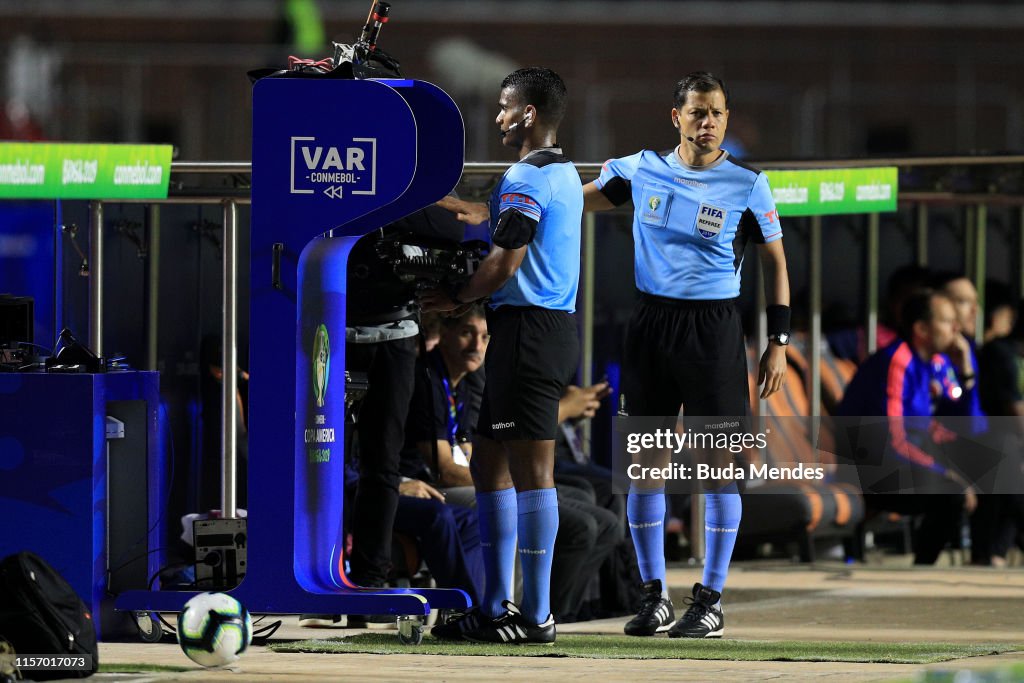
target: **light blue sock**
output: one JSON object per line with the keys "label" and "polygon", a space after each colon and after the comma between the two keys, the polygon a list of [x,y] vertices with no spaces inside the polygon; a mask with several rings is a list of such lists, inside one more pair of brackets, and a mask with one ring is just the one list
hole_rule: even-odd
{"label": "light blue sock", "polygon": [[533,623],[539,624],[546,620],[550,613],[550,578],[554,547],[559,521],[556,488],[533,490],[517,493],[519,551],[523,577],[523,598],[521,608],[522,614]]}
{"label": "light blue sock", "polygon": [[515,560],[517,514],[517,500],[515,488],[490,492],[476,492],[480,537],[485,573],[485,589],[480,608],[485,615],[495,619],[506,612],[501,602],[512,599],[512,582]]}
{"label": "light blue sock", "polygon": [[706,554],[703,575],[703,584],[719,593],[723,591],[742,515],[742,504],[736,483],[732,482],[715,492],[705,493],[705,540]]}
{"label": "light blue sock", "polygon": [[663,591],[667,591],[665,580],[665,565],[664,542],[666,507],[665,488],[656,489],[639,489],[631,488],[627,497],[627,515],[630,531],[636,552],[641,578],[645,583],[655,579],[660,580]]}

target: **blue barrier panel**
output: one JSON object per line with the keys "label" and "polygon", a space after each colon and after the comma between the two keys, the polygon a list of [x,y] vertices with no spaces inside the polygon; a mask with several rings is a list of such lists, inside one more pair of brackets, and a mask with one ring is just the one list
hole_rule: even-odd
{"label": "blue barrier panel", "polygon": [[[158,373],[129,371],[102,374],[0,373],[0,411],[9,418],[0,422],[0,519],[6,520],[0,539],[0,557],[25,550],[37,553],[58,570],[91,609],[99,635],[110,636],[125,632],[124,614],[118,620],[108,609],[108,578],[117,576],[127,567],[133,568],[133,585],[142,585],[162,565],[162,539],[167,488],[160,450]],[[107,447],[106,415],[120,416],[132,444],[129,450]],[[136,523],[109,516],[129,512],[137,517]],[[112,543],[120,528],[131,532],[118,543]],[[119,472],[133,471],[139,478],[126,482]]]}

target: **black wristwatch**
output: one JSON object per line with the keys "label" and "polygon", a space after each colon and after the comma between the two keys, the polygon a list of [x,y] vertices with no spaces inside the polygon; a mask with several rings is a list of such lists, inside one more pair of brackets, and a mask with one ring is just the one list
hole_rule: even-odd
{"label": "black wristwatch", "polygon": [[791,337],[790,333],[786,332],[781,332],[776,334],[770,335],[768,336],[768,340],[777,344],[781,346],[785,346],[789,344]]}

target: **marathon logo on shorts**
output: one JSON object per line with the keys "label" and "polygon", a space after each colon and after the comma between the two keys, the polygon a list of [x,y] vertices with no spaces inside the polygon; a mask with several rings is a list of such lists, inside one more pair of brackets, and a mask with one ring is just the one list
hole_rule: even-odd
{"label": "marathon logo on shorts", "polygon": [[696,222],[696,227],[699,234],[706,239],[714,239],[721,231],[724,226],[727,214],[727,210],[706,204],[701,203],[698,212]]}
{"label": "marathon logo on shorts", "polygon": [[292,136],[290,140],[290,194],[322,194],[333,199],[343,199],[346,194],[359,195],[376,195],[376,138],[352,138],[350,143],[334,144],[318,141],[316,137]]}
{"label": "marathon logo on shorts", "polygon": [[492,423],[491,428],[496,431],[506,429],[510,429],[515,427],[515,421],[510,421],[508,422],[500,422]]}

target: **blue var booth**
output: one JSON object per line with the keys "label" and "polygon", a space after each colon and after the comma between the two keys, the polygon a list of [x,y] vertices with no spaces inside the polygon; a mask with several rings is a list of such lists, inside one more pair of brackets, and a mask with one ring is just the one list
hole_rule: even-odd
{"label": "blue var booth", "polygon": [[[464,608],[469,605],[467,593],[453,589],[363,589],[351,584],[345,575],[343,526],[345,415],[345,306],[347,254],[358,237],[435,202],[453,189],[461,176],[464,158],[464,127],[455,102],[437,87],[422,81],[265,78],[254,85],[251,265],[248,562],[245,578],[230,592],[254,613],[316,613],[425,615],[432,608]],[[144,611],[177,611],[194,592],[129,591],[118,597],[117,608]]]}
{"label": "blue var booth", "polygon": [[65,578],[92,611],[99,635],[106,638],[135,632],[126,616],[114,613],[114,593],[144,585],[160,566],[167,480],[159,454],[158,372],[125,371],[100,374],[0,373],[0,443],[0,519],[4,520],[0,541],[0,556],[28,550],[44,558]]}

